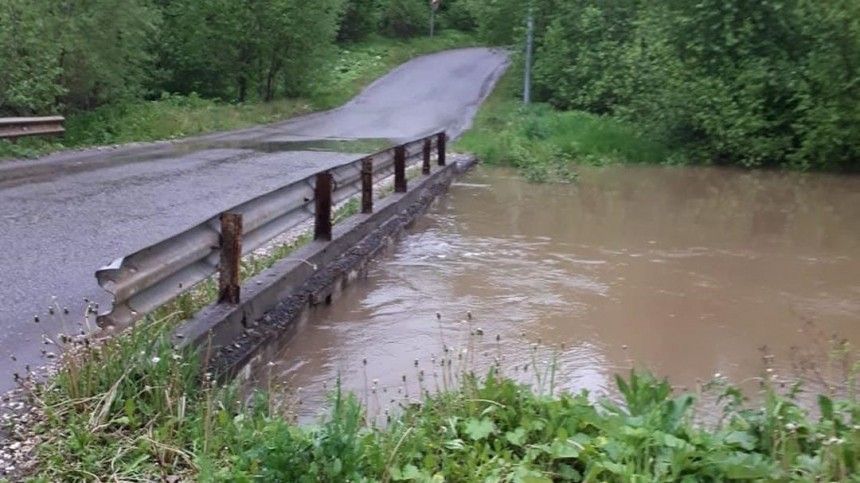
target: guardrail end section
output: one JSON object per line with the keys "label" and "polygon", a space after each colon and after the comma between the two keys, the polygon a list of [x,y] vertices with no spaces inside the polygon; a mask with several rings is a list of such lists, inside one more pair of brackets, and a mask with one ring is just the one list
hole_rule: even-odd
{"label": "guardrail end section", "polygon": [[[114,260],[108,264],[98,269],[95,273],[98,285],[108,292],[115,296],[115,283],[124,263],[125,257],[121,257]],[[113,319],[112,314],[115,310],[115,301],[113,301],[110,310],[97,314],[97,325],[102,328],[116,325],[116,321]]]}

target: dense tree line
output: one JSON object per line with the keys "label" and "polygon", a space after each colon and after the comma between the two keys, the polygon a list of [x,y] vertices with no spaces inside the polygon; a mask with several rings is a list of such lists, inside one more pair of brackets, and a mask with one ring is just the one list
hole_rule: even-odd
{"label": "dense tree line", "polygon": [[[695,159],[752,166],[791,165],[802,168],[860,168],[860,1],[851,0],[669,0],[660,3],[637,0],[532,0],[537,26],[537,52],[535,64],[535,87],[537,98],[561,109],[576,109],[626,118],[683,148]],[[520,44],[528,0],[471,0],[471,7],[478,30],[485,39],[498,43]]]}
{"label": "dense tree line", "polygon": [[357,41],[376,33],[402,37],[426,33],[429,19],[429,4],[422,0],[1,0],[0,5],[0,115],[42,114],[90,109],[108,103],[158,96],[163,92],[198,95],[230,101],[263,100],[304,94],[325,71],[324,61],[337,42]]}
{"label": "dense tree line", "polygon": [[[641,0],[443,0],[437,16],[438,27],[472,31],[489,44],[521,47],[526,13],[532,7],[536,27],[535,96],[559,109],[581,110],[623,118],[680,147],[695,159],[752,166],[791,165],[803,168],[857,167],[860,148],[860,3],[856,0],[674,0],[653,3]],[[338,42],[355,42],[375,34],[402,37],[425,34],[430,19],[427,0],[5,0],[0,3],[0,115],[77,111],[127,99],[154,98],[165,92],[198,95],[230,101],[263,100],[305,94],[326,73],[324,60]]]}

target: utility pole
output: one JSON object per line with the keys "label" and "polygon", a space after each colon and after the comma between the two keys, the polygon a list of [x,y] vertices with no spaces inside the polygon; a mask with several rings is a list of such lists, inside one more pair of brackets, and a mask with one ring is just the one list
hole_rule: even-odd
{"label": "utility pole", "polygon": [[436,11],[439,7],[441,0],[430,0],[430,37],[433,38],[435,31],[435,15]]}
{"label": "utility pole", "polygon": [[527,28],[527,36],[526,41],[525,56],[523,98],[523,103],[526,105],[530,104],[531,100],[532,63],[534,35],[534,20],[532,7],[530,6],[528,11]]}

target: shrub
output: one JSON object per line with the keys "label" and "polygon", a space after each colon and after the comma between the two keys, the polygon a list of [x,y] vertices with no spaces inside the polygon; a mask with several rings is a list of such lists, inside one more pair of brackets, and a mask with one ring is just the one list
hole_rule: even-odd
{"label": "shrub", "polygon": [[381,24],[383,33],[392,37],[405,38],[415,36],[428,31],[429,27],[429,6],[424,0],[386,0],[383,7]]}
{"label": "shrub", "polygon": [[444,28],[456,29],[467,32],[471,32],[477,29],[478,23],[475,14],[474,9],[468,0],[447,0],[442,3],[438,14],[440,25]]}
{"label": "shrub", "polygon": [[345,9],[341,19],[338,34],[338,41],[343,42],[354,42],[362,40],[376,32],[379,26],[380,19],[379,0],[346,0]]}
{"label": "shrub", "polygon": [[[653,136],[683,147],[689,159],[706,163],[735,164],[748,167],[789,166],[804,169],[860,169],[860,109],[856,100],[860,93],[860,3],[853,1],[813,2],[806,0],[782,0],[762,2],[739,0],[670,1],[657,4],[630,0],[558,2],[535,0],[537,54],[534,69],[535,98],[559,108],[619,116],[647,128]],[[517,3],[500,0],[477,5],[479,29],[484,37],[502,43],[517,38]],[[508,23],[499,22],[498,13],[507,12]]]}

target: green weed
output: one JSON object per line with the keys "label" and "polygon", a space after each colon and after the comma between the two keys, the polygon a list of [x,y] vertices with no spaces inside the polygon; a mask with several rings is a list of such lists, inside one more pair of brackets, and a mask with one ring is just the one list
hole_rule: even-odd
{"label": "green weed", "polygon": [[516,78],[509,73],[500,82],[496,90],[479,112],[474,127],[457,142],[457,147],[475,153],[484,161],[491,164],[503,164],[515,166],[530,180],[540,182],[569,182],[576,178],[574,168],[577,164],[598,165],[621,162],[644,163],[669,163],[673,155],[669,148],[618,120],[578,111],[558,111],[545,104],[537,104],[526,107],[513,98]]}
{"label": "green weed", "polygon": [[608,481],[857,481],[860,441],[860,404],[854,399],[819,395],[815,416],[796,401],[796,389],[783,394],[764,376],[761,403],[750,404],[738,390],[719,379],[710,389],[719,392],[724,417],[705,426],[694,422],[697,399],[691,394],[676,394],[667,381],[639,371],[616,379],[620,400],[595,399],[587,393],[571,394],[555,389],[555,357],[540,365],[546,354],[534,345],[528,385],[503,375],[497,363],[483,379],[472,374],[467,356],[447,350],[439,365],[445,387],[432,392],[418,379],[423,392],[395,414],[386,412],[386,423],[380,428],[355,396],[342,393],[339,382],[331,398],[331,413],[314,426],[296,426],[270,393],[256,392],[242,399],[233,385],[218,387],[198,362],[207,354],[178,353],[170,346],[168,337],[176,316],[139,325],[138,329],[99,345],[88,345],[67,355],[59,375],[34,395],[44,415],[36,481],[128,480],[179,479],[202,481]]}

